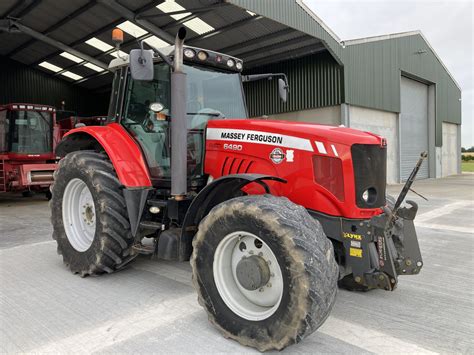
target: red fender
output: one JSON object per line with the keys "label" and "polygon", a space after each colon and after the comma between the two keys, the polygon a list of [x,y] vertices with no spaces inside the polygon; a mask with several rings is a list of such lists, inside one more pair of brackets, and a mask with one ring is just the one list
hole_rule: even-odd
{"label": "red fender", "polygon": [[[103,147],[114,167],[121,183],[128,188],[136,188],[151,187],[152,183],[145,159],[140,148],[136,142],[122,126],[116,123],[112,123],[105,126],[87,126],[74,129],[65,134],[61,145],[69,142],[68,138],[82,134],[86,134],[92,137]],[[69,150],[74,151],[75,149]]]}

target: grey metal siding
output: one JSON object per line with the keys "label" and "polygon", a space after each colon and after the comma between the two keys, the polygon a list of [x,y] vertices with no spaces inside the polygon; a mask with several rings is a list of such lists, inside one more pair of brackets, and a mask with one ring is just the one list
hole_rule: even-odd
{"label": "grey metal siding", "polygon": [[346,102],[355,105],[380,109],[395,112],[400,112],[400,74],[408,75],[436,85],[436,135],[435,140],[436,146],[442,146],[442,122],[461,124],[461,104],[459,100],[461,96],[460,90],[434,54],[422,36],[420,34],[346,46],[343,52],[343,60],[345,68],[345,94]]}
{"label": "grey metal siding", "polygon": [[95,94],[66,82],[60,79],[52,77],[13,60],[0,56],[0,66],[4,69],[0,71],[0,104],[15,102],[19,102],[51,105],[59,108],[61,100],[66,100],[66,109],[75,111],[80,115],[86,116],[106,114],[108,105],[109,97],[109,93]]}
{"label": "grey metal siding", "polygon": [[249,74],[264,73],[270,72],[287,74],[289,82],[290,90],[287,103],[283,103],[278,96],[277,80],[263,80],[244,84],[247,103],[251,117],[265,115],[338,105],[342,103],[343,87],[343,68],[339,66],[328,52],[313,55],[257,68],[245,73]]}

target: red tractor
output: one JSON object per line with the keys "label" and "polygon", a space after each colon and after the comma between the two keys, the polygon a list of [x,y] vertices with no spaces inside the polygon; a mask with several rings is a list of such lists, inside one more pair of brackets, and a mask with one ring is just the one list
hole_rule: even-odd
{"label": "red tractor", "polygon": [[334,304],[338,285],[355,290],[383,289],[395,290],[399,275],[418,274],[423,264],[413,223],[417,210],[416,204],[408,200],[409,207],[400,207],[421,163],[421,158],[397,201],[386,197],[386,140],[373,134],[352,129],[305,123],[248,119],[241,82],[278,77],[279,95],[285,100],[289,89],[284,74],[241,75],[242,61],[229,55],[184,45],[185,30],[180,28],[174,47],[131,50],[129,60],[115,59],[110,63],[115,72],[108,125],[78,128],[66,133],[56,152],[62,156],[52,190],[52,221],[59,252],[72,272],[81,276],[111,273],[124,267],[139,254],[152,254],[164,260],[191,261],[195,290],[210,320],[225,336],[261,350],[282,349],[301,340],[316,330],[327,318]]}
{"label": "red tractor", "polygon": [[45,192],[48,198],[50,197],[49,187],[53,180],[53,173],[56,167],[56,157],[54,153],[55,142],[59,140],[58,132],[55,126],[55,109],[51,106],[31,104],[15,103],[0,106],[0,192],[22,192],[25,197],[35,192]]}

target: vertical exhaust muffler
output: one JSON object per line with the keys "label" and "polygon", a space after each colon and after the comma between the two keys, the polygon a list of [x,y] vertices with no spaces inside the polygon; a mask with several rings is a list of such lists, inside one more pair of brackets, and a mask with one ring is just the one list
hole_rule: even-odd
{"label": "vertical exhaust muffler", "polygon": [[175,199],[180,200],[186,196],[187,192],[187,133],[186,110],[186,75],[183,71],[183,52],[184,40],[186,36],[186,29],[182,26],[178,31],[175,42],[173,70],[171,74],[171,194]]}

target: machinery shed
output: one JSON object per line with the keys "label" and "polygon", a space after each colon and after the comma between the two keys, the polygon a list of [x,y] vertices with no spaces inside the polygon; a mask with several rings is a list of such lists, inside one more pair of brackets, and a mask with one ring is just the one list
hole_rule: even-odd
{"label": "machinery shed", "polygon": [[245,83],[244,87],[250,116],[267,116],[271,118],[350,126],[383,135],[388,139],[388,183],[404,182],[420,151],[427,150],[430,156],[418,178],[439,177],[460,173],[461,92],[456,82],[421,32],[411,32],[347,41],[343,41],[300,0],[178,0],[174,1],[152,0],[73,0],[62,2],[51,0],[5,0],[0,3],[0,46],[2,87],[0,91],[0,103],[27,101],[58,106],[64,99],[67,108],[88,115],[106,113],[113,74],[108,69],[108,63],[118,55],[111,40],[111,30],[117,26],[126,32],[120,55],[126,54],[142,40],[157,47],[170,45],[179,26],[186,26],[189,33],[186,44],[222,52],[244,60],[244,74],[271,72],[287,74],[291,90],[286,104],[277,99],[275,80]]}

